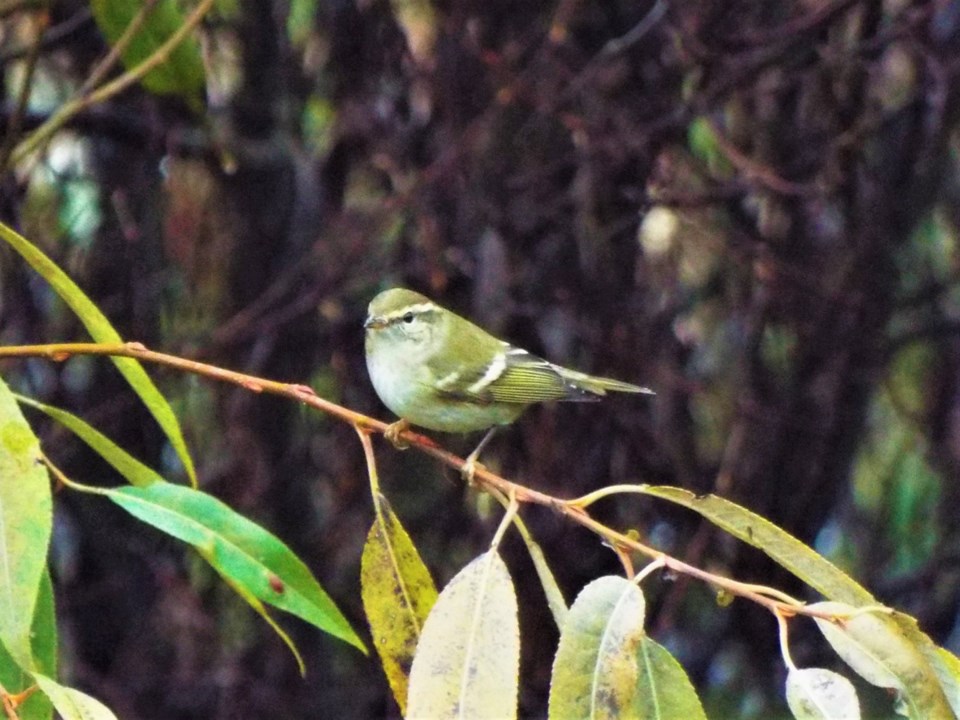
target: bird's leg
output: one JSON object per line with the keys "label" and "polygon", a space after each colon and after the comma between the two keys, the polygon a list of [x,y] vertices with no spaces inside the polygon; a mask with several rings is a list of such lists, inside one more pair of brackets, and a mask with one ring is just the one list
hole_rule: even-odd
{"label": "bird's leg", "polygon": [[478,464],[477,459],[480,453],[492,438],[498,427],[493,425],[478,445],[470,454],[467,458],[461,470],[461,475],[466,482],[472,487],[475,483],[475,471]]}
{"label": "bird's leg", "polygon": [[410,423],[405,419],[401,419],[387,426],[384,432],[385,438],[394,445],[395,448],[402,450],[408,449],[410,447],[409,443],[399,437],[404,432],[410,428]]}

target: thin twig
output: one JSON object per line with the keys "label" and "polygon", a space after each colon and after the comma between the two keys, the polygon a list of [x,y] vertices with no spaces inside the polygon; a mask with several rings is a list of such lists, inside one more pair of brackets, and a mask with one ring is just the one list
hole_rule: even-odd
{"label": "thin twig", "polygon": [[[46,51],[56,48],[67,41],[73,34],[78,32],[94,20],[90,8],[82,8],[65,20],[48,28],[40,43],[40,49]],[[13,61],[27,57],[32,52],[33,44],[20,44],[0,50],[0,65],[4,65]],[[46,6],[46,2],[39,2],[36,9],[39,10]],[[0,9],[0,21],[3,17],[3,11]]]}
{"label": "thin twig", "polygon": [[142,6],[103,59],[99,61],[85,81],[78,92],[78,96],[87,96],[106,77],[120,59],[122,55],[141,29],[157,4],[158,0],[145,0]]}
{"label": "thin twig", "polygon": [[799,183],[783,178],[772,168],[750,157],[736,146],[724,133],[716,122],[708,118],[707,122],[714,136],[718,148],[729,162],[750,182],[756,181],[761,185],[771,191],[785,196],[809,196],[815,194],[816,190],[812,185]]}
{"label": "thin twig", "polygon": [[143,79],[146,75],[165,61],[173,51],[199,23],[212,6],[215,0],[202,0],[188,16],[181,27],[149,57],[138,65],[86,96],[77,98],[67,102],[33,133],[15,147],[11,155],[11,161],[15,165],[37,149],[79,112],[110,98]]}
{"label": "thin twig", "polygon": [[49,22],[49,17],[47,13],[41,13],[37,20],[36,37],[27,56],[19,94],[14,110],[8,119],[5,137],[0,148],[0,172],[5,171],[10,157],[11,150],[21,129],[30,98],[34,76],[41,52],[43,37]]}
{"label": "thin twig", "polygon": [[[688,575],[735,595],[750,600],[774,613],[789,617],[800,614],[834,620],[835,613],[805,606],[775,589],[742,582],[698,568],[673,557],[630,536],[612,529],[590,516],[583,507],[582,500],[565,500],[519,484],[497,475],[481,465],[475,465],[474,476],[476,483],[496,496],[509,498],[510,502],[535,504],[550,508],[574,522],[592,531],[613,547],[625,548],[659,562],[666,568],[676,573]],[[359,431],[385,432],[388,424],[319,397],[307,386],[274,381],[167,354],[149,350],[140,343],[131,342],[120,344],[73,343],[43,345],[0,347],[0,358],[41,357],[56,361],[64,361],[75,355],[120,356],[158,364],[241,386],[253,392],[263,392],[287,397],[351,424]],[[440,447],[430,438],[408,430],[400,434],[400,438],[424,453],[461,472],[466,468],[466,460]],[[612,492],[636,492],[639,486],[620,485],[612,487]],[[605,493],[601,491],[584,497],[596,499]]]}
{"label": "thin twig", "polygon": [[7,716],[8,720],[19,720],[19,716],[17,712],[17,708],[33,695],[38,689],[38,685],[33,685],[18,693],[8,693],[0,684],[0,698],[4,711]]}

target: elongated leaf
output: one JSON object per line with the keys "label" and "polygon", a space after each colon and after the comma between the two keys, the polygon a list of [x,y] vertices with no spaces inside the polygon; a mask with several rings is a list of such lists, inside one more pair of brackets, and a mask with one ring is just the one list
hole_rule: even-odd
{"label": "elongated leaf", "polygon": [[939,680],[940,684],[955,715],[960,718],[960,660],[952,653],[940,647],[936,647],[934,657],[927,656]]}
{"label": "elongated leaf", "polygon": [[110,439],[80,418],[69,412],[20,395],[14,395],[18,402],[43,412],[73,432],[96,452],[133,485],[142,487],[163,479],[161,476],[150,468],[134,458]]}
{"label": "elongated leaf", "polygon": [[496,552],[491,550],[472,561],[444,588],[426,621],[412,666],[409,681],[408,718],[516,718],[520,646],[516,596],[507,568]]}
{"label": "elongated leaf", "polygon": [[[266,622],[289,648],[294,657],[302,677],[306,672],[306,667],[301,654],[292,639],[279,625],[269,613],[263,603],[244,586],[236,582],[227,575],[220,573],[221,578]],[[216,569],[216,564],[211,552],[198,548],[198,552]]]}
{"label": "elongated leaf", "polygon": [[706,720],[706,716],[695,690],[682,666],[666,649],[647,636],[643,636],[638,655],[639,672],[637,690],[638,717],[642,720]]}
{"label": "elongated leaf", "polygon": [[402,714],[406,713],[409,672],[420,635],[429,613],[437,599],[437,591],[431,577],[416,548],[384,497],[379,494],[375,499],[377,512],[375,520],[368,534],[361,559],[361,591],[364,608],[378,654],[394,695]]}
{"label": "elongated leaf", "polygon": [[[877,686],[896,690],[901,694],[911,718],[922,718],[926,720],[952,719],[954,715],[940,685],[938,677],[920,649],[907,636],[891,616],[878,613],[868,612],[856,614],[834,623],[820,618],[814,618],[823,635],[842,659],[865,680]],[[841,603],[825,602],[813,604],[811,608],[841,615],[854,612],[854,608]]]}
{"label": "elongated leaf", "polygon": [[637,699],[639,673],[638,666],[638,653],[644,633],[645,600],[641,591],[636,585],[621,577],[607,576],[593,581],[583,589],[570,609],[563,629],[553,667],[549,704],[549,717],[558,719],[573,718],[639,718]]}
{"label": "elongated leaf", "polygon": [[[66,411],[20,396],[16,396],[20,402],[44,412],[74,432],[135,486],[145,488],[155,483],[166,483],[157,473],[131,456],[111,440],[81,419]],[[278,634],[294,655],[303,673],[303,662],[299,652],[290,638],[268,614],[258,598],[248,587],[233,579],[221,565],[216,553],[216,545],[207,546],[200,543],[194,543],[197,549],[233,588]],[[277,587],[284,588],[284,578],[278,573],[273,573],[268,581],[275,597]],[[219,502],[208,496],[203,496],[215,502]],[[308,595],[311,590],[306,582]],[[288,549],[289,556],[295,557]],[[235,519],[242,517],[234,514]]]}
{"label": "elongated leaf", "polygon": [[64,720],[118,720],[113,712],[99,701],[92,697],[76,689],[64,686],[44,675],[39,673],[34,673],[34,677],[40,689],[52,702],[57,711]]}
{"label": "elongated leaf", "polygon": [[123,487],[115,489],[96,489],[139,519],[197,548],[216,570],[244,587],[254,596],[267,603],[298,616],[322,630],[366,652],[363,643],[305,565],[275,536],[233,510],[217,499],[202,492],[163,481],[157,481],[145,487]]}
{"label": "elongated leaf", "polygon": [[[53,592],[49,572],[43,572],[31,632],[31,645],[33,658],[39,671],[48,676],[56,675],[57,649],[56,621]],[[34,684],[33,676],[19,667],[0,643],[0,684],[9,692],[18,694]],[[53,713],[53,705],[43,693],[37,692],[32,695],[17,708],[17,720],[51,720]]]}
{"label": "elongated leaf", "polygon": [[877,604],[875,599],[868,591],[839,569],[808,546],[765,519],[741,506],[714,495],[698,496],[684,489],[667,486],[640,486],[644,493],[687,507],[730,534],[759,549],[827,598],[857,606]]}
{"label": "elongated leaf", "polygon": [[919,649],[937,677],[943,692],[955,715],[960,719],[960,660],[953,654],[942,648],[936,646],[930,638],[921,631],[915,618],[900,612],[894,612],[890,616],[899,629],[912,644]]}
{"label": "elongated leaf", "polygon": [[45,572],[46,560],[52,529],[52,500],[48,472],[40,462],[41,454],[38,440],[27,423],[7,385],[0,378],[0,640],[16,664],[23,670],[36,670],[30,638],[42,578]]}
{"label": "elongated leaf", "polygon": [[[205,71],[197,41],[188,37],[172,51],[167,59],[144,76],[142,83],[148,91],[158,94],[178,94],[196,106],[205,85]],[[123,63],[128,70],[138,66],[159,49],[161,45],[183,25],[185,18],[175,0],[159,0],[122,54]],[[97,24],[110,44],[114,45],[143,6],[143,0],[91,0],[90,6]]]}
{"label": "elongated leaf", "polygon": [[853,685],[844,677],[827,669],[817,668],[794,669],[789,672],[786,685],[786,697],[791,711],[798,720],[861,720],[859,702]]}
{"label": "elongated leaf", "polygon": [[[100,310],[60,268],[34,245],[0,221],[0,237],[25,259],[28,264],[49,283],[54,290],[73,311],[96,342],[110,344],[122,342],[120,336]],[[181,461],[192,484],[197,485],[195,469],[180,427],[172,408],[137,361],[131,358],[111,357],[112,361],[161,427]]]}
{"label": "elongated leaf", "polygon": [[527,533],[520,533],[524,541],[546,597],[547,603],[558,629],[562,629],[569,611],[562,593],[543,552],[539,544]]}

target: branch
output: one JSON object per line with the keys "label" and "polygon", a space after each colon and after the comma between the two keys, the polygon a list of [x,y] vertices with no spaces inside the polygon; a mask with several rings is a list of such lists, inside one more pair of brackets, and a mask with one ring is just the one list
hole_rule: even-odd
{"label": "branch", "polygon": [[[798,601],[775,589],[734,580],[693,566],[607,526],[591,517],[584,508],[595,500],[617,493],[642,493],[642,485],[620,485],[602,489],[585,497],[574,500],[565,500],[510,481],[478,464],[474,467],[474,479],[481,488],[497,497],[506,497],[519,503],[528,503],[545,506],[593,532],[613,547],[638,553],[662,564],[668,570],[696,578],[732,594],[755,602],[779,617],[803,615],[835,620],[835,613],[805,607]],[[149,350],[141,343],[130,342],[121,344],[69,343],[44,345],[0,347],[0,358],[41,357],[60,363],[75,355],[114,356],[126,357],[157,364],[237,385],[256,393],[267,393],[289,398],[351,424],[360,432],[385,432],[388,424],[319,397],[310,387],[274,381],[167,354]],[[407,430],[398,435],[404,442],[462,473],[468,465],[464,459],[440,447],[430,438]]]}
{"label": "branch", "polygon": [[811,196],[817,193],[814,185],[799,183],[783,178],[772,168],[750,157],[739,149],[723,132],[716,122],[712,119],[708,119],[708,123],[717,143],[718,148],[732,165],[750,182],[755,181],[772,192],[789,197]]}
{"label": "branch", "polygon": [[[59,24],[50,27],[39,41],[40,49],[45,51],[54,49],[67,42],[76,33],[84,29],[86,25],[93,22],[92,10],[84,7]],[[26,58],[33,50],[33,43],[29,44],[20,44],[4,49],[0,54],[0,65],[5,65],[15,60]],[[41,11],[46,6],[45,2],[31,0],[27,5],[37,5],[31,9]],[[3,2],[0,0],[0,19],[4,18]]]}
{"label": "branch", "polygon": [[76,114],[92,106],[100,103],[116,95],[142,79],[150,72],[164,62],[174,50],[200,22],[213,5],[214,0],[202,0],[185,20],[182,26],[146,60],[90,94],[76,98],[67,102],[30,136],[18,144],[11,154],[11,162],[15,165],[48,140]]}
{"label": "branch", "polygon": [[146,0],[107,54],[96,66],[81,87],[79,92],[81,96],[86,95],[94,90],[120,60],[121,57],[146,22],[156,5],[158,0]]}
{"label": "branch", "polygon": [[36,25],[35,31],[37,35],[26,57],[26,66],[22,76],[21,85],[15,107],[7,119],[6,136],[0,147],[0,171],[6,170],[9,156],[20,130],[29,102],[34,76],[40,56],[43,37],[49,20],[48,16],[44,13],[34,20]]}

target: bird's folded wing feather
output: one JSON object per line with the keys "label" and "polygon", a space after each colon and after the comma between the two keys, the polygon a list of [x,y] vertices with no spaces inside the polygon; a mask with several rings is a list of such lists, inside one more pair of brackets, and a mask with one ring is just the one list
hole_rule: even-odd
{"label": "bird's folded wing feather", "polygon": [[504,344],[504,350],[488,363],[471,367],[462,367],[444,374],[444,368],[432,367],[440,393],[452,398],[483,403],[532,403],[553,400],[594,400],[604,392],[579,386],[572,378],[566,377],[562,369],[538,357],[518,348]]}

